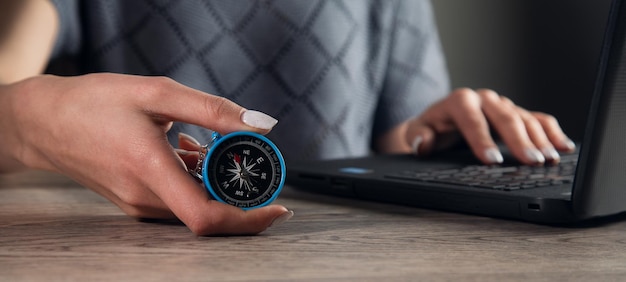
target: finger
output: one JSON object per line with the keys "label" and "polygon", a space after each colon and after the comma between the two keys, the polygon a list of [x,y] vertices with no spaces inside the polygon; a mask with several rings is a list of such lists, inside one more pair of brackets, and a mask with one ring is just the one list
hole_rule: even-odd
{"label": "finger", "polygon": [[178,155],[184,163],[186,168],[189,170],[195,170],[198,163],[201,148],[201,144],[196,139],[189,135],[184,133],[178,133],[178,140],[179,148],[175,150]]}
{"label": "finger", "polygon": [[459,141],[460,137],[457,131],[444,130],[443,132],[436,132],[438,130],[424,123],[417,121],[409,124],[409,129],[407,129],[406,141],[410,146],[413,153],[419,156],[425,156],[442,149],[447,148]]}
{"label": "finger", "polygon": [[534,144],[536,148],[538,148],[544,156],[546,161],[552,163],[556,163],[560,161],[560,156],[547,136],[541,123],[532,115],[524,109],[516,107],[518,112],[524,123],[529,137]]}
{"label": "finger", "polygon": [[454,91],[451,96],[447,101],[446,110],[457,125],[459,130],[476,156],[484,163],[492,164],[502,162],[503,158],[495,142],[491,136],[488,123],[481,109],[481,100],[477,93],[470,89],[462,88]]}
{"label": "finger", "polygon": [[514,104],[507,99],[502,99],[498,94],[491,90],[486,89],[482,89],[477,91],[481,98],[482,104],[482,109],[485,115],[495,129],[499,134],[504,142],[515,157],[523,163],[531,165],[545,163],[545,158],[541,152],[537,149],[531,140],[526,129],[524,122],[520,116]]}
{"label": "finger", "polygon": [[158,77],[142,77],[143,81],[141,90],[143,95],[138,95],[138,106],[153,115],[162,116],[172,120],[193,124],[212,129],[221,133],[225,133],[242,130],[251,131],[266,134],[276,125],[277,120],[266,114],[252,110],[248,110],[225,98],[209,94],[187,87],[168,78]]}
{"label": "finger", "polygon": [[[171,210],[177,217],[189,227],[191,231],[198,235],[231,234],[256,234],[261,232],[271,225],[274,221],[287,216],[290,212],[285,207],[274,205],[247,211],[209,199],[208,195],[205,189],[196,183],[194,179],[170,156],[159,152],[167,152],[165,149],[155,153],[152,161],[148,161],[147,176],[143,179],[151,187],[154,192]],[[166,171],[169,173],[157,173]]]}
{"label": "finger", "polygon": [[424,156],[430,154],[434,149],[435,139],[436,133],[433,129],[426,125],[418,122],[414,122],[409,125],[406,136],[407,137],[406,141],[410,146],[412,153],[419,156]]}
{"label": "finger", "polygon": [[195,216],[195,221],[185,224],[197,235],[252,235],[260,233],[268,228],[282,223],[290,219],[294,213],[282,206],[278,205],[272,205],[246,211],[230,205],[211,200],[204,211],[206,212],[201,217]]}
{"label": "finger", "polygon": [[178,136],[178,140],[179,148],[184,150],[193,151],[199,151],[201,147],[201,146],[200,142],[196,140],[196,139],[189,135],[184,133],[179,133]]}
{"label": "finger", "polygon": [[182,149],[174,149],[178,156],[183,162],[184,163],[187,170],[195,170],[197,165],[198,165],[198,160],[200,157],[199,151],[189,151]]}
{"label": "finger", "polygon": [[551,143],[552,143],[557,150],[565,152],[573,152],[576,148],[575,144],[562,130],[557,120],[554,116],[543,113],[537,112],[531,112],[530,114],[538,120]]}

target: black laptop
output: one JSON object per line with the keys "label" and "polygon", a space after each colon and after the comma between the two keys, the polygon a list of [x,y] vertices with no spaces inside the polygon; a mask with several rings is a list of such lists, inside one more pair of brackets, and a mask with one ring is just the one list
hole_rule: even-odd
{"label": "black laptop", "polygon": [[297,189],[363,199],[460,212],[544,223],[565,223],[576,222],[598,217],[618,214],[626,211],[626,6],[623,0],[614,0],[612,6],[606,32],[595,89],[589,111],[584,139],[575,154],[562,156],[561,165],[539,167],[523,166],[513,162],[495,166],[481,165],[468,149],[453,150],[421,159],[411,155],[377,155],[362,158],[288,163],[287,183]]}

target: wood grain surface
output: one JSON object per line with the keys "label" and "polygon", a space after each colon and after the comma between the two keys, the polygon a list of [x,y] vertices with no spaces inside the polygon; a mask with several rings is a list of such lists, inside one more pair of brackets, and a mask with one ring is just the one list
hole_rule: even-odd
{"label": "wood grain surface", "polygon": [[575,227],[558,227],[338,198],[299,192],[287,187],[276,202],[296,211],[293,219],[256,236],[196,237],[185,226],[175,222],[152,222],[138,221],[123,214],[116,206],[65,177],[45,172],[31,171],[23,173],[0,176],[0,281],[622,281],[626,280],[626,218],[622,216]]}

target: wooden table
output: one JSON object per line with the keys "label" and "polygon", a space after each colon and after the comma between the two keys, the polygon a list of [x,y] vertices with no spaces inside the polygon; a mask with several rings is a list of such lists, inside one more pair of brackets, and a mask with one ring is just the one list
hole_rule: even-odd
{"label": "wooden table", "polygon": [[89,190],[62,176],[43,172],[32,171],[23,173],[0,176],[0,281],[230,281],[398,281],[538,281],[587,281],[626,280],[626,217],[616,218],[583,227],[555,227],[337,198],[305,193],[286,188],[277,201],[295,211],[294,218],[257,236],[213,237],[196,237],[184,225],[140,222],[126,216],[115,206]]}

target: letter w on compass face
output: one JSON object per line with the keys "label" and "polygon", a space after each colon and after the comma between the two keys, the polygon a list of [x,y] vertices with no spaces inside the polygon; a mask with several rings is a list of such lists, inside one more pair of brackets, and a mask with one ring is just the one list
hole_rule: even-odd
{"label": "letter w on compass face", "polygon": [[245,155],[245,149],[244,152],[244,157],[238,154],[234,154],[231,156],[233,157],[229,156],[232,161],[228,164],[230,168],[226,169],[230,178],[229,183],[235,184],[240,189],[244,189],[248,191],[248,193],[253,192],[257,193],[260,191],[254,185],[252,177],[259,177],[259,169],[254,167],[259,163]]}

